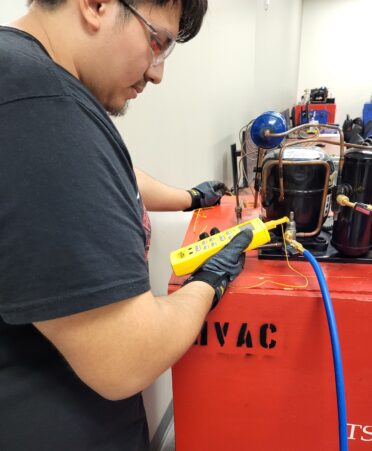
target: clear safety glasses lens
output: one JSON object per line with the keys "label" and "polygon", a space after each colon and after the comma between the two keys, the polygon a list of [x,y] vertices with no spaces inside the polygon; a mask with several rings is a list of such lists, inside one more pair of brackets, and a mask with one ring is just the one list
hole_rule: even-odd
{"label": "clear safety glasses lens", "polygon": [[172,34],[168,30],[160,28],[156,28],[156,33],[151,33],[150,43],[152,50],[154,58],[152,65],[155,66],[161,64],[171,53],[175,46],[176,42]]}

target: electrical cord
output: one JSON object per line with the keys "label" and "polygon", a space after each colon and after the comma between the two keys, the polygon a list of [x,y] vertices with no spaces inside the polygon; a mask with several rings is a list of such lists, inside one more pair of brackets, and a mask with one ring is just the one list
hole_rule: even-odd
{"label": "electrical cord", "polygon": [[[239,187],[243,176],[248,182],[249,187],[253,183],[254,179],[249,181],[243,162],[244,157],[251,161],[255,161],[257,156],[257,147],[251,142],[250,138],[250,128],[254,120],[251,120],[250,122],[242,127],[239,132],[239,138],[241,149],[241,156],[239,160],[238,167],[238,185]],[[243,132],[245,132],[245,138],[243,138]]]}
{"label": "electrical cord", "polygon": [[302,253],[312,266],[316,274],[322,294],[328,322],[331,338],[336,387],[337,396],[338,414],[339,443],[340,451],[348,451],[348,436],[347,429],[346,406],[341,354],[336,322],[331,300],[325,277],[319,264],[312,254],[306,250]]}

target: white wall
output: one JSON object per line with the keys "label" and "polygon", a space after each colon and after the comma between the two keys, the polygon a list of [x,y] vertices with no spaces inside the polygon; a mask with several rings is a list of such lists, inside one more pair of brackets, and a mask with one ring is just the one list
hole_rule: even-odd
{"label": "white wall", "polygon": [[330,89],[336,98],[337,106],[336,121],[342,124],[348,112],[352,118],[361,116],[364,103],[370,100],[372,92],[372,59],[370,55],[372,6],[371,0],[303,0],[303,18],[299,83],[299,99],[305,88],[313,88],[325,85]]}
{"label": "white wall", "polygon": [[[115,121],[129,148],[136,165],[163,181],[180,187],[189,188],[204,180],[220,179],[231,185],[230,144],[237,142],[239,129],[258,114],[269,109],[280,111],[291,106],[296,101],[301,17],[301,0],[271,0],[269,10],[264,9],[265,0],[209,0],[209,9],[202,31],[192,42],[177,47],[167,62],[163,83],[158,86],[150,86],[131,106],[126,116]],[[170,251],[180,246],[191,215],[187,213],[152,213],[153,237],[150,255],[150,268],[153,291],[157,294],[165,294],[170,273],[168,257]],[[171,378],[169,370],[144,394],[151,435],[154,433],[171,399]],[[25,0],[11,0],[2,5],[0,12],[0,24],[23,13]]]}
{"label": "white wall", "polygon": [[27,0],[9,0],[2,2],[0,12],[0,25],[6,25],[10,21],[17,17],[21,16],[27,12],[26,2]]}
{"label": "white wall", "polygon": [[253,117],[267,110],[282,111],[291,107],[296,100],[297,94],[298,72],[300,49],[300,42],[302,6],[302,0],[270,0],[269,11],[263,9],[264,0],[257,0],[256,24],[255,59],[254,64],[255,76],[254,85],[250,92],[250,109]]}

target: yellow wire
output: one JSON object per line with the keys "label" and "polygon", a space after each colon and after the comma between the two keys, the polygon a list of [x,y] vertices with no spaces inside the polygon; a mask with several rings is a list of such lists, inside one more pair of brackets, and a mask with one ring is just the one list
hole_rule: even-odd
{"label": "yellow wire", "polygon": [[205,225],[205,226],[199,233],[199,235],[205,232],[207,228],[207,225]]}
{"label": "yellow wire", "polygon": [[[198,208],[193,227],[193,233],[196,234],[197,234],[196,229],[196,225],[198,221],[199,218],[207,219],[207,216],[203,214],[200,213],[208,209],[214,209],[214,206],[210,206],[212,207]],[[199,236],[201,232],[202,234],[207,228],[207,224],[202,231],[198,233]]]}
{"label": "yellow wire", "polygon": [[199,208],[197,212],[196,217],[194,222],[193,231],[194,235],[196,232],[196,226],[201,210],[201,208]]}
{"label": "yellow wire", "polygon": [[308,287],[308,280],[307,276],[301,273],[297,270],[293,268],[289,262],[286,241],[284,238],[284,231],[282,223],[281,225],[282,233],[284,245],[286,260],[288,267],[295,273],[299,275],[303,278],[304,278],[306,282],[302,285],[291,285],[278,282],[274,281],[270,279],[267,279],[258,283],[254,285],[248,286],[236,286],[230,285],[230,288],[242,288],[247,289],[259,287],[265,284],[266,283],[270,283],[274,285],[289,288],[295,289],[304,288],[304,289]]}
{"label": "yellow wire", "polygon": [[[270,283],[274,285],[279,286],[286,288],[298,289],[301,288],[308,288],[308,278],[297,270],[292,267],[289,261],[286,243],[286,241],[284,238],[284,231],[283,224],[281,224],[282,235],[283,239],[285,252],[286,260],[288,266],[292,271],[300,276],[306,280],[305,284],[301,285],[291,285],[282,283],[269,279],[264,280],[256,284],[248,286],[236,286],[230,285],[230,288],[243,288],[247,289],[259,287],[267,283]],[[213,206],[211,207],[207,207],[203,209],[199,208],[196,215],[193,228],[193,233],[196,234],[196,225],[200,216],[204,219],[208,219],[206,215],[201,215],[202,210],[210,209],[214,208]],[[207,224],[199,233],[199,235],[207,229]]]}

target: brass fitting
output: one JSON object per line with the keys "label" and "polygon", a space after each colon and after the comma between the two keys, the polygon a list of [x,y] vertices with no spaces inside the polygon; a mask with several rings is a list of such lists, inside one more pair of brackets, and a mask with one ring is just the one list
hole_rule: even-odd
{"label": "brass fitting", "polygon": [[368,215],[372,210],[372,205],[368,204],[361,203],[355,202],[356,203],[350,202],[349,198],[345,195],[339,194],[336,198],[337,203],[342,206],[352,208],[360,213],[366,214]]}
{"label": "brass fitting", "polygon": [[336,199],[338,204],[342,206],[346,206],[352,208],[354,208],[356,205],[356,203],[354,203],[350,202],[349,198],[345,195],[341,194],[338,194]]}
{"label": "brass fitting", "polygon": [[293,230],[286,230],[284,234],[284,237],[287,242],[292,241],[294,241],[294,237],[295,238]]}
{"label": "brass fitting", "polygon": [[284,237],[285,241],[293,248],[299,252],[303,254],[305,252],[305,248],[302,245],[302,244],[297,241],[293,239],[293,234],[291,230],[290,230],[286,232],[285,231]]}

